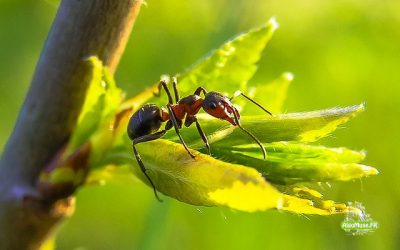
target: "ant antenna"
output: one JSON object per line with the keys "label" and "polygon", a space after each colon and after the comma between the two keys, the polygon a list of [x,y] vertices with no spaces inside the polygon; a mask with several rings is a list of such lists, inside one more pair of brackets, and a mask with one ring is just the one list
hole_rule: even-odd
{"label": "ant antenna", "polygon": [[231,100],[236,97],[240,95],[247,99],[267,113],[272,116],[272,113],[263,107],[258,103],[246,95],[244,94],[239,90],[234,93],[233,97],[230,98],[230,100]]}
{"label": "ant antenna", "polygon": [[266,159],[266,151],[264,147],[261,143],[255,136],[245,129],[240,125],[238,123],[238,127],[243,131],[249,135],[260,147],[262,151],[264,159]]}
{"label": "ant antenna", "polygon": [[242,127],[238,118],[236,112],[233,112],[233,113],[235,120],[236,123],[239,128],[247,134],[258,144],[261,149],[263,154],[264,160],[266,159],[266,155],[267,155],[265,148],[259,140],[251,133]]}

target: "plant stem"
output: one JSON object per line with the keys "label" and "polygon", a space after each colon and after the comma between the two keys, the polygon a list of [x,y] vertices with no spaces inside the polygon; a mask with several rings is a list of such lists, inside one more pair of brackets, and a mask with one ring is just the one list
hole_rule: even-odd
{"label": "plant stem", "polygon": [[38,249],[51,230],[63,217],[71,211],[71,199],[59,201],[55,204],[50,204],[36,199],[34,186],[40,172],[67,140],[77,121],[85,97],[88,81],[84,81],[91,75],[90,68],[84,63],[83,59],[91,55],[97,55],[113,73],[117,66],[126,44],[134,22],[140,9],[141,1],[136,0],[63,0],[60,6],[40,58],[29,90],[24,103],[21,109],[13,132],[8,141],[0,160],[0,249]]}

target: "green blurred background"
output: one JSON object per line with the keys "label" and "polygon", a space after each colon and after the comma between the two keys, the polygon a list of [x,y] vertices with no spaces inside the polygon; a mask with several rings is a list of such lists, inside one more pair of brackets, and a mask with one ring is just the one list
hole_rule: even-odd
{"label": "green blurred background", "polygon": [[[333,183],[319,187],[330,200],[362,202],[373,219],[380,222],[380,227],[372,236],[348,236],[340,227],[343,216],[321,217],[296,215],[272,211],[249,214],[221,208],[193,207],[165,197],[165,203],[158,203],[150,189],[132,176],[124,183],[113,183],[99,187],[88,187],[79,191],[76,214],[62,225],[57,238],[57,249],[265,249],[269,248],[326,249],[400,249],[400,223],[398,209],[400,205],[400,186],[397,182],[400,171],[399,133],[400,73],[400,0],[344,0],[330,1],[308,0],[304,1],[288,0],[277,1],[267,0],[164,0],[150,1],[142,9],[116,76],[121,87],[131,95],[139,92],[147,85],[157,81],[162,73],[173,74],[182,71],[209,51],[233,36],[265,22],[272,16],[276,16],[280,26],[265,52],[254,82],[268,82],[288,70],[296,76],[287,99],[286,111],[299,111],[349,105],[367,102],[367,111],[328,138],[318,142],[333,146],[347,146],[353,149],[365,149],[369,151],[365,163],[381,170],[381,176],[345,183]],[[11,131],[26,92],[42,47],[59,3],[53,0],[0,0],[0,149],[4,145]]]}

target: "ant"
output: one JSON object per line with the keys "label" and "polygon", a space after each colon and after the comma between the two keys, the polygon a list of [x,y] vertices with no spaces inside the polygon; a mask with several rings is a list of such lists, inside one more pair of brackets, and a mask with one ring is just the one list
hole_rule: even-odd
{"label": "ant", "polygon": [[[213,117],[228,121],[231,124],[238,127],[248,135],[258,144],[262,151],[265,160],[266,157],[266,150],[259,140],[252,134],[241,126],[239,112],[233,105],[231,101],[234,97],[241,95],[259,107],[271,116],[271,113],[249,97],[238,90],[233,97],[229,98],[217,92],[208,92],[202,87],[198,87],[193,94],[182,98],[179,97],[176,78],[173,78],[173,87],[175,98],[175,104],[165,80],[161,80],[158,86],[158,93],[153,94],[159,97],[162,87],[167,95],[168,99],[167,110],[154,104],[146,104],[132,115],[129,121],[127,132],[130,138],[134,142],[132,143],[134,153],[141,170],[148,180],[152,187],[156,198],[161,201],[158,195],[154,184],[146,172],[146,169],[135,146],[137,144],[154,140],[161,138],[165,133],[173,127],[185,149],[192,158],[195,158],[182,137],[179,131],[182,127],[183,119],[185,127],[188,127],[195,123],[198,131],[207,149],[208,154],[212,155],[207,137],[203,131],[196,117],[201,108]],[[165,128],[159,132],[162,122],[166,122]],[[204,100],[200,95],[202,92],[204,96]]]}

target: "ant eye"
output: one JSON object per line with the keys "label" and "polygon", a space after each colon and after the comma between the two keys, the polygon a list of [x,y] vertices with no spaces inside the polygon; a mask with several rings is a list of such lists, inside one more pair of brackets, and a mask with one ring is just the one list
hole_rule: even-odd
{"label": "ant eye", "polygon": [[211,102],[209,105],[209,108],[214,109],[217,107],[216,103],[215,102]]}

